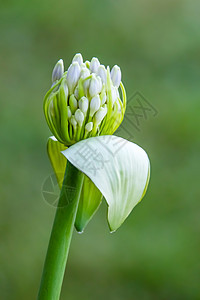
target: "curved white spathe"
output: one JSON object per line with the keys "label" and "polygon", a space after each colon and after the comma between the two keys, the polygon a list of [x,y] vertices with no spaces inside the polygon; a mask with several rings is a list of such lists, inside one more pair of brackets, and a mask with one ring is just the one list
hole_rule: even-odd
{"label": "curved white spathe", "polygon": [[114,136],[99,136],[80,141],[62,152],[67,159],[77,168],[87,175],[94,183],[103,195],[108,203],[108,220],[111,230],[115,231],[124,221],[138,202],[142,199],[146,191],[149,179],[150,165],[148,157],[145,151],[137,145],[122,138]]}

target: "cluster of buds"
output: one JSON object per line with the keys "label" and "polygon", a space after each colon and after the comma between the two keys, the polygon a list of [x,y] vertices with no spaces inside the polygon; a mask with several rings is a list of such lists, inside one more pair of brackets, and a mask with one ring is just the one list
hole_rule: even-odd
{"label": "cluster of buds", "polygon": [[[121,69],[115,64],[110,73],[110,68],[100,64],[99,60],[93,56],[91,62],[87,61],[83,62],[82,54],[76,54],[73,59],[71,64],[65,73],[63,61],[61,58],[55,66],[52,73],[52,86],[45,96],[44,103],[44,112],[49,127],[54,136],[64,145],[69,146],[83,139],[90,137],[101,135],[111,135],[118,128],[122,121],[124,116],[126,105],[126,95],[124,87],[121,81]],[[123,101],[120,99],[119,86],[121,90]]]}

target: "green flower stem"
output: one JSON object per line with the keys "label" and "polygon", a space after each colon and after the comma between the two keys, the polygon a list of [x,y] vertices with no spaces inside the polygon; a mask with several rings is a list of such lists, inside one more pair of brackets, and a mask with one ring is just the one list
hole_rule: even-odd
{"label": "green flower stem", "polygon": [[82,186],[83,182],[83,174],[68,161],[62,187],[58,205],[52,230],[44,266],[38,298],[38,300],[58,300],[60,296],[61,289],[70,245],[72,235],[77,211]]}

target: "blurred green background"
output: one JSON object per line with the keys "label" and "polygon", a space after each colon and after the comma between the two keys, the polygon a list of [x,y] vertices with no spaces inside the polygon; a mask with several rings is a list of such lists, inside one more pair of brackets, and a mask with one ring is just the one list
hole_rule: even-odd
{"label": "blurred green background", "polygon": [[[52,68],[58,59],[63,58],[67,69],[74,54],[80,51],[87,60],[96,55],[102,63],[112,65],[117,64],[121,67],[128,97],[139,91],[159,113],[155,116],[149,112],[147,119],[140,119],[140,132],[130,126],[128,130],[132,132],[134,141],[146,149],[151,161],[151,180],[147,194],[144,199],[135,209],[120,229],[114,234],[109,233],[106,218],[106,205],[103,204],[82,235],[74,233],[61,299],[82,300],[105,299],[115,300],[188,299],[200,299],[200,212],[199,169],[200,131],[199,121],[200,99],[200,2],[196,0],[125,0],[91,1],[87,0],[53,1],[2,1],[0,11],[0,87],[1,91],[0,128],[1,151],[0,184],[1,198],[0,221],[0,300],[19,300],[36,299],[37,292],[55,210],[43,200],[41,191],[44,180],[52,171],[46,152],[46,142],[50,133],[45,121],[42,108],[43,98],[50,85]],[[127,136],[122,127],[118,135]]]}

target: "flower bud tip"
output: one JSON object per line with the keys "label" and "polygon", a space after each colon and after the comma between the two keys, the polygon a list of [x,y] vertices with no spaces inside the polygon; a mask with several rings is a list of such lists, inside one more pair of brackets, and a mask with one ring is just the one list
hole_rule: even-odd
{"label": "flower bud tip", "polygon": [[105,67],[106,66],[100,65],[98,69],[97,73],[101,78],[103,83],[105,84],[107,79],[107,75]]}
{"label": "flower bud tip", "polygon": [[111,78],[114,86],[116,86],[118,88],[120,84],[121,80],[121,71],[119,67],[119,66],[116,65],[112,68],[111,73]]}
{"label": "flower bud tip", "polygon": [[97,95],[91,99],[90,106],[90,116],[92,117],[96,111],[100,108],[101,101],[99,95]]}
{"label": "flower bud tip", "polygon": [[87,113],[88,108],[89,104],[89,103],[88,99],[84,96],[79,100],[78,105],[79,103],[79,107],[83,113]]}
{"label": "flower bud tip", "polygon": [[70,119],[72,115],[72,113],[70,107],[71,106],[67,106],[67,118]]}
{"label": "flower bud tip", "polygon": [[76,110],[77,108],[77,101],[74,95],[75,94],[72,94],[69,99],[69,102],[70,108],[73,114]]}
{"label": "flower bud tip", "polygon": [[98,111],[95,113],[94,118],[94,123],[98,126],[102,121],[106,115],[107,113],[107,106],[103,107],[100,107]]}
{"label": "flower bud tip", "polygon": [[52,72],[52,80],[53,84],[56,80],[59,80],[62,76],[64,72],[64,64],[62,59],[60,59],[56,64]]}
{"label": "flower bud tip", "polygon": [[102,83],[100,83],[100,81],[97,77],[96,75],[92,75],[92,77],[90,81],[89,89],[89,93],[91,97],[93,97],[99,93],[101,92],[102,87]]}
{"label": "flower bud tip", "polygon": [[75,113],[75,118],[77,122],[80,127],[82,126],[84,120],[84,116],[83,112],[79,109],[77,109]]}
{"label": "flower bud tip", "polygon": [[70,122],[74,128],[75,129],[76,129],[77,123],[77,122],[74,115],[72,115],[70,119]]}
{"label": "flower bud tip", "polygon": [[90,64],[90,69],[93,73],[97,73],[98,69],[100,65],[100,64],[99,60],[95,57],[93,57]]}
{"label": "flower bud tip", "polygon": [[81,54],[79,53],[77,53],[72,60],[72,64],[74,62],[79,62],[77,63],[81,66],[83,63],[83,59]]}
{"label": "flower bud tip", "polygon": [[67,77],[66,75],[67,82],[69,89],[70,93],[73,93],[75,87],[79,79],[80,75],[81,69],[78,62],[76,61],[72,63],[69,68],[67,72]]}
{"label": "flower bud tip", "polygon": [[90,122],[85,125],[85,130],[88,132],[92,131],[93,127],[93,122]]}

